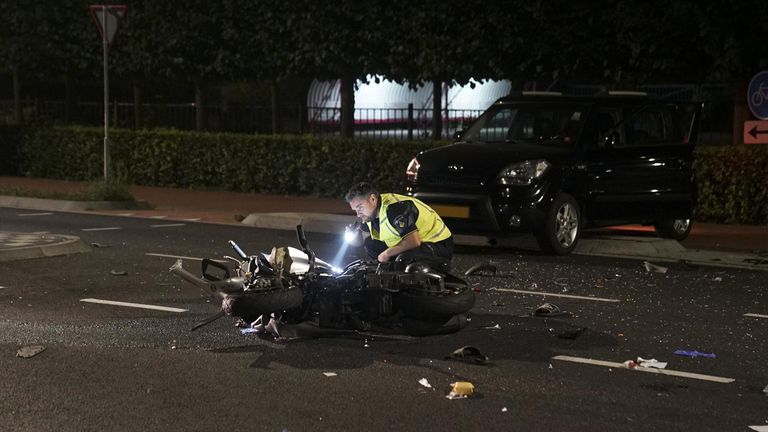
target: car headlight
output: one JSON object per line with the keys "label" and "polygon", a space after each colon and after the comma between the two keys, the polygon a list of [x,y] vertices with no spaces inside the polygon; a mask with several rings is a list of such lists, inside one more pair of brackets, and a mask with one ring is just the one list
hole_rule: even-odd
{"label": "car headlight", "polygon": [[410,162],[407,168],[406,173],[406,177],[409,182],[416,182],[418,176],[418,172],[420,165],[416,157],[414,157]]}
{"label": "car headlight", "polygon": [[551,165],[547,160],[540,159],[538,160],[529,160],[509,165],[502,170],[497,179],[500,184],[507,185],[522,185],[520,186],[530,185],[534,179],[538,179],[547,172]]}

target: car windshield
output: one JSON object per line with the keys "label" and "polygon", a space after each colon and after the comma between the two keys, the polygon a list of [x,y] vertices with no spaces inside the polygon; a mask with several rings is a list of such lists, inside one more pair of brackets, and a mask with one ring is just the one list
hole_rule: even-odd
{"label": "car windshield", "polygon": [[532,104],[500,105],[490,107],[461,137],[464,141],[497,142],[503,142],[513,144],[523,143],[528,144],[545,145],[572,146],[574,140],[578,137],[586,117],[587,107],[561,104]]}

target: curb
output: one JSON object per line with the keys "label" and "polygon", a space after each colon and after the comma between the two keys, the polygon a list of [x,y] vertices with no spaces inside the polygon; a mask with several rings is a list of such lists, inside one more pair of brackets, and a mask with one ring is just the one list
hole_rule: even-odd
{"label": "curb", "polygon": [[[52,234],[41,235],[41,237],[54,238],[56,241],[48,244],[18,247],[0,250],[0,262],[57,256],[91,252],[91,247],[82,242],[80,238],[75,236]],[[10,234],[28,235],[28,233],[12,233]]]}
{"label": "curb", "polygon": [[79,201],[33,198],[2,195],[0,198],[0,207],[7,207],[37,210],[56,211],[71,211],[110,210],[123,210],[150,209],[151,205],[143,200],[135,203],[120,201]]}

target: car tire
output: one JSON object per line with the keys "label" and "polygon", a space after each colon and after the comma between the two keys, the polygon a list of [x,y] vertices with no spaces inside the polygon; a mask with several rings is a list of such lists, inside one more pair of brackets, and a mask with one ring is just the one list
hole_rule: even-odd
{"label": "car tire", "polygon": [[578,242],[581,225],[581,216],[578,204],[574,197],[565,193],[561,193],[554,200],[546,213],[543,225],[534,233],[539,246],[544,252],[557,255],[566,255],[572,252]]}
{"label": "car tire", "polygon": [[673,240],[681,241],[688,237],[692,227],[693,221],[689,219],[665,219],[654,222],[654,226],[655,230],[658,236],[662,238],[675,239]]}

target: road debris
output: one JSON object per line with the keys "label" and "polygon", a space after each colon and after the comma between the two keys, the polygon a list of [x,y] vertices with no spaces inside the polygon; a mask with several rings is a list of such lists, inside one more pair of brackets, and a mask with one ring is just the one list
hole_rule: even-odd
{"label": "road debris", "polygon": [[493,326],[489,326],[483,327],[484,329],[489,330],[496,330],[501,329],[500,324],[497,323],[497,324]]}
{"label": "road debris", "polygon": [[755,431],[760,432],[768,432],[768,425],[752,425],[754,426],[749,426],[749,428]]}
{"label": "road debris", "polygon": [[574,340],[584,333],[587,329],[586,327],[580,327],[576,329],[564,331],[555,335],[560,339],[565,339]]}
{"label": "road debris", "polygon": [[447,360],[455,360],[473,364],[483,365],[487,364],[489,359],[486,355],[482,354],[480,350],[476,347],[472,346],[465,346],[455,350],[449,355],[444,358]]}
{"label": "road debris", "polygon": [[560,309],[557,305],[550,303],[543,303],[534,310],[531,315],[535,317],[547,317],[570,316],[570,312],[564,311]]}
{"label": "road debris", "polygon": [[677,350],[672,353],[676,355],[691,357],[692,358],[698,357],[715,358],[716,358],[716,354],[712,353],[705,353],[694,350]]}
{"label": "road debris", "polygon": [[767,396],[768,396],[768,385],[765,385],[767,386],[763,389],[763,393]]}
{"label": "road debris", "polygon": [[109,245],[103,244],[95,242],[93,242],[89,245],[95,248],[107,248],[111,246]]}
{"label": "road debris", "polygon": [[459,381],[451,384],[452,388],[450,392],[446,396],[446,398],[451,399],[455,399],[466,398],[473,394],[474,390],[474,386],[471,382],[463,381]]}
{"label": "road debris", "polygon": [[323,375],[327,377],[334,377],[339,376],[336,373],[332,372],[323,372]]}
{"label": "road debris", "polygon": [[428,388],[432,388],[434,391],[434,389],[431,384],[430,384],[426,378],[422,378],[417,382],[424,387]]}
{"label": "road debris", "polygon": [[30,358],[39,354],[46,350],[46,347],[42,345],[31,345],[20,348],[17,352],[16,356],[23,358]]}
{"label": "road debris", "polygon": [[464,275],[469,276],[479,272],[487,272],[496,276],[497,270],[496,266],[489,264],[478,264],[471,267],[465,271]]}
{"label": "road debris", "polygon": [[645,359],[641,357],[637,357],[637,360],[628,360],[623,363],[626,368],[633,369],[639,367],[648,368],[665,369],[667,365],[667,362],[661,362],[655,359]]}
{"label": "road debris", "polygon": [[505,407],[503,407],[501,411],[504,413],[508,412],[508,409]]}
{"label": "road debris", "polygon": [[127,276],[127,272],[126,271],[118,270],[111,270],[110,273],[111,275],[116,276]]}
{"label": "road debris", "polygon": [[668,270],[668,268],[659,265],[653,264],[647,261],[643,261],[643,263],[645,267],[648,272],[653,272],[665,274]]}

